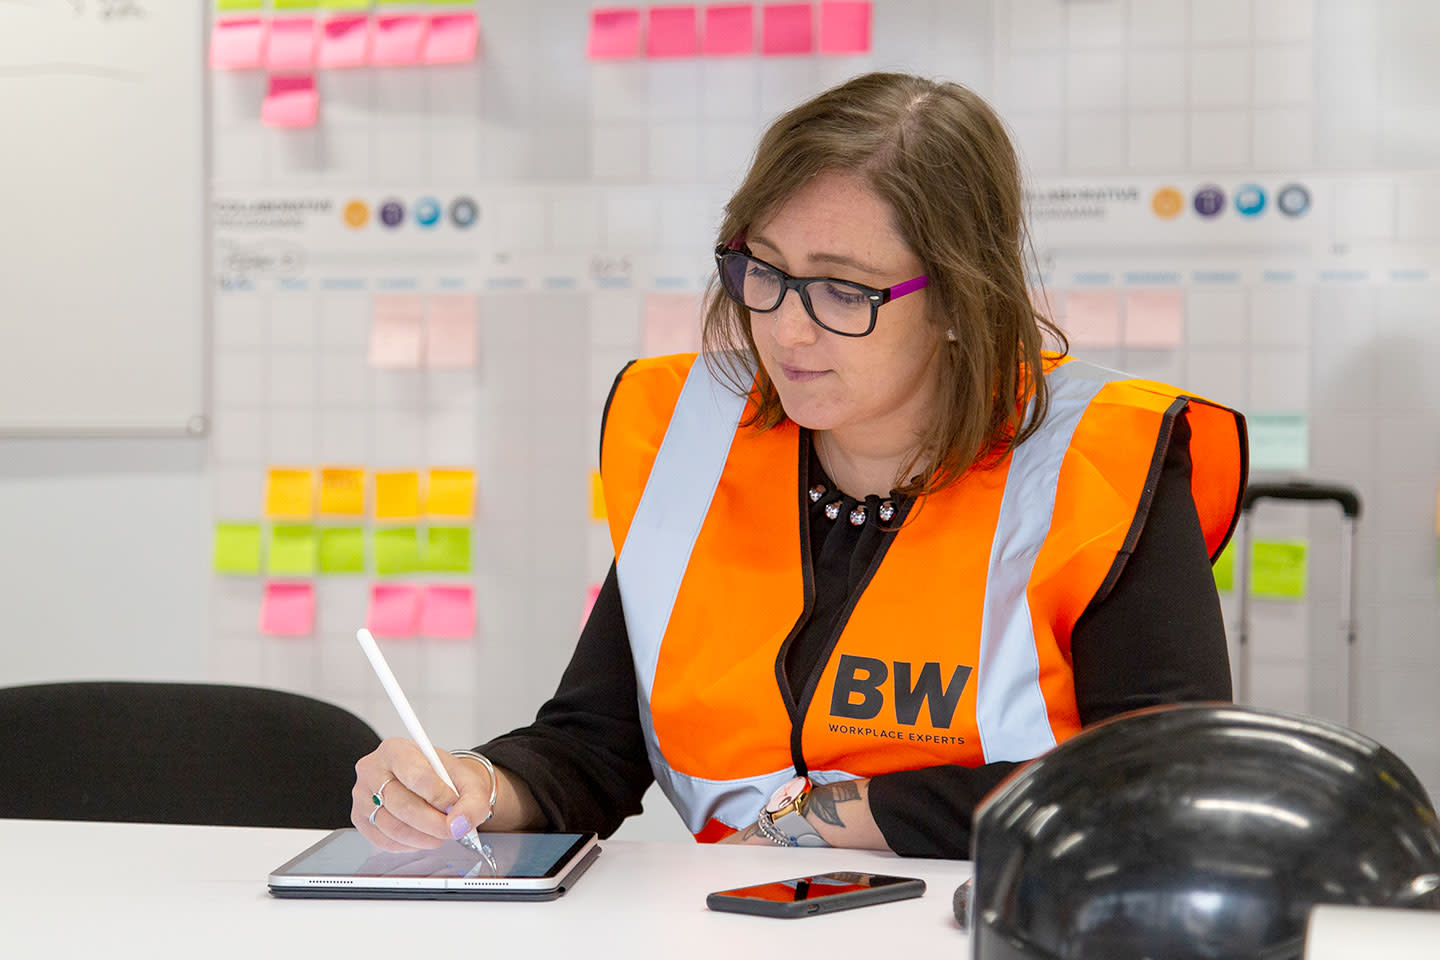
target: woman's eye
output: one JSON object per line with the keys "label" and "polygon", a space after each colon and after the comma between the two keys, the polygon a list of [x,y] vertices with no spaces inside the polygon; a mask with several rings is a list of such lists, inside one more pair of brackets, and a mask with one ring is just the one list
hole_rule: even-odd
{"label": "woman's eye", "polygon": [[849,288],[826,285],[825,290],[827,295],[839,303],[849,306],[857,306],[866,302],[867,298],[863,292]]}

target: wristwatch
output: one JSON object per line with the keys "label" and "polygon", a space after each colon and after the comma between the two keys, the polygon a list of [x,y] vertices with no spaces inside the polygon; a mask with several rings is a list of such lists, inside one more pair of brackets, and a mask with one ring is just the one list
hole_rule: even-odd
{"label": "wristwatch", "polygon": [[798,776],[781,785],[762,808],[757,818],[757,825],[761,833],[774,842],[783,846],[821,847],[829,845],[804,817],[813,786],[809,778],[804,776]]}

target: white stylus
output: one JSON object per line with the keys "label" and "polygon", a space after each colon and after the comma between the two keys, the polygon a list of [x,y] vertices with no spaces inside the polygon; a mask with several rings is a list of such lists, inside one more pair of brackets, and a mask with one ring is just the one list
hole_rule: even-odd
{"label": "white stylus", "polygon": [[[442,764],[436,751],[382,653],[368,629],[360,627],[356,635],[359,643],[408,732],[442,781],[459,796],[458,790]],[[458,841],[477,854],[485,855],[476,828],[472,829]]]}

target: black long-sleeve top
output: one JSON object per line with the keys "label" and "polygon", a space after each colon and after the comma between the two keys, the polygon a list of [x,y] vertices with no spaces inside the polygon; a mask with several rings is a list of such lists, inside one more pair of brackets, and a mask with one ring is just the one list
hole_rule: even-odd
{"label": "black long-sleeve top", "polygon": [[[1177,419],[1144,525],[1133,551],[1109,594],[1089,606],[1072,628],[1071,653],[1079,715],[1083,726],[1143,706],[1193,700],[1230,700],[1231,682],[1223,621],[1199,519],[1190,491],[1189,428],[1183,415]],[[591,830],[608,837],[626,817],[641,812],[641,799],[653,780],[639,718],[636,677],[613,563],[554,696],[541,707],[535,721],[478,748],[527,783],[553,830]],[[979,801],[1019,764],[998,761],[972,768],[948,765],[876,775],[869,780],[870,812],[890,847],[901,855],[968,858],[972,815]],[[811,446],[807,489],[820,483],[829,490],[810,506],[810,548],[816,601],[785,655],[785,677],[796,698],[812,672],[822,669],[836,614],[860,585],[877,550],[894,532],[876,520],[880,498],[870,497],[867,522],[857,527],[846,521],[856,501],[833,491]],[[831,520],[823,508],[839,499],[839,519]]]}

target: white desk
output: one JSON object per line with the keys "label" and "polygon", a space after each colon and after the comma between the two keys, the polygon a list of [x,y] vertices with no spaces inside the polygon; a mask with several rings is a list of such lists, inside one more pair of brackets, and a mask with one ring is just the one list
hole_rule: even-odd
{"label": "white desk", "polygon": [[[417,957],[541,958],[660,957],[672,960],[800,955],[776,951],[787,946],[808,956],[839,955],[968,957],[968,941],[952,917],[952,892],[972,871],[968,862],[911,859],[858,851],[602,841],[603,853],[574,889],[556,901],[529,903],[401,901],[279,900],[267,894],[268,873],[325,834],[320,831],[0,820],[0,958],[81,956],[264,960],[294,956],[381,960]],[[706,892],[841,868],[921,877],[929,887],[923,898],[794,920],[715,913],[704,906]]]}

